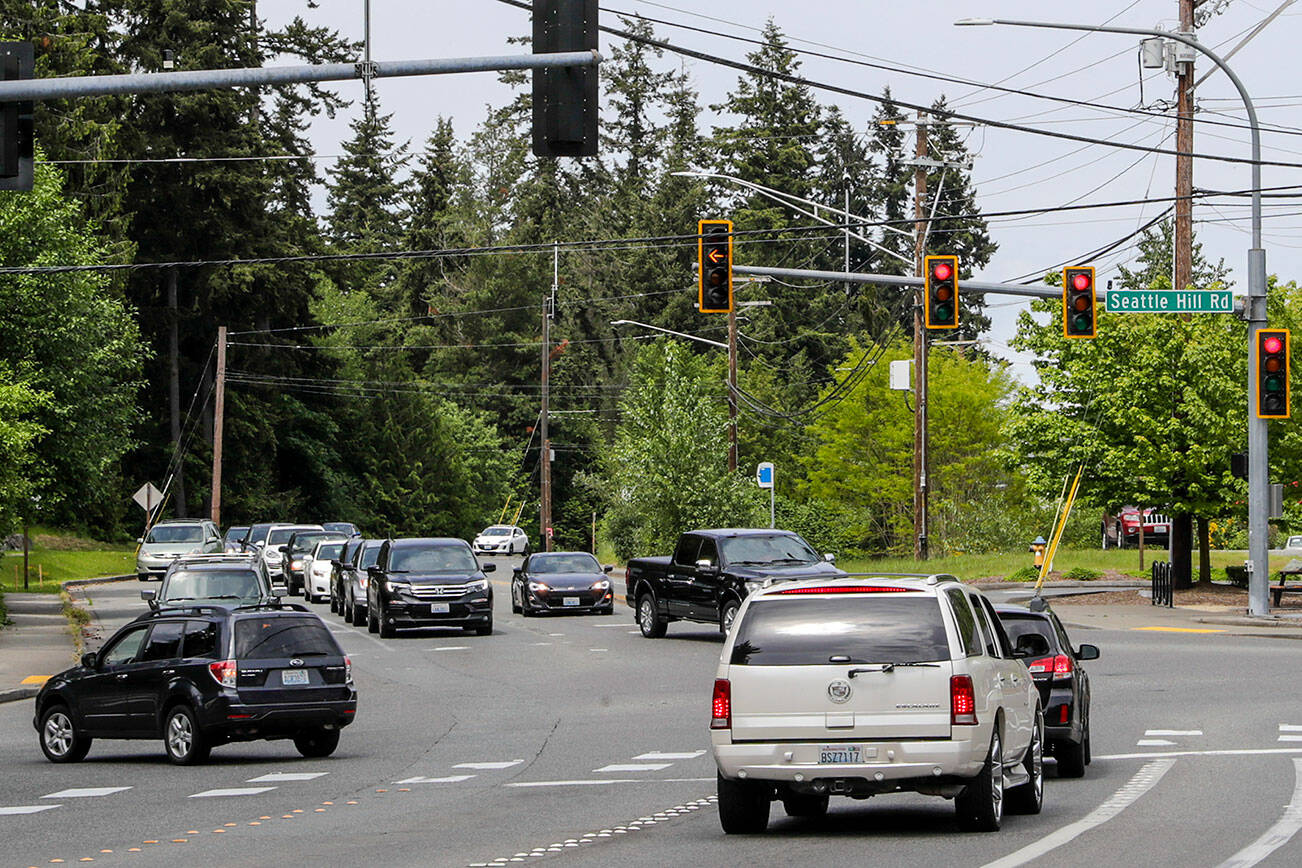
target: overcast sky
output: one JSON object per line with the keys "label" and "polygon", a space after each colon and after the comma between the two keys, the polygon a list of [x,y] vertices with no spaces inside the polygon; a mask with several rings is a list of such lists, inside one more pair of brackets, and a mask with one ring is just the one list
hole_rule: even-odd
{"label": "overcast sky", "polygon": [[[1178,19],[1178,0],[1080,0],[1071,4],[998,0],[715,0],[707,6],[696,0],[602,0],[603,23],[617,25],[616,12],[631,12],[726,34],[753,37],[769,16],[784,30],[793,47],[1111,106],[1115,110],[1096,110],[806,56],[801,71],[813,79],[876,94],[886,85],[903,101],[929,103],[943,92],[954,110],[987,118],[1114,141],[1174,148],[1174,114],[1148,116],[1118,110],[1146,105],[1157,112],[1174,97],[1174,81],[1163,71],[1146,70],[1141,103],[1138,37],[1005,27],[953,27],[954,19],[973,16],[1173,29]],[[988,212],[1174,195],[1174,158],[979,126],[968,136],[979,205]],[[516,54],[506,37],[529,33],[528,13],[493,0],[371,0],[372,57],[377,60]],[[1128,235],[1168,205],[1154,204],[990,220],[999,251],[977,278],[999,282],[1049,268]],[[1287,9],[1229,61],[1256,102],[1261,123],[1289,130],[1263,133],[1263,159],[1302,164],[1302,85],[1292,66],[1302,29],[1302,2]],[[383,111],[392,112],[395,132],[418,152],[438,114],[452,117],[459,137],[469,135],[488,110],[510,98],[491,73],[376,81]],[[1209,258],[1229,265],[1237,293],[1244,293],[1249,224],[1247,199],[1219,199],[1194,207],[1195,233]],[[1302,208],[1296,200],[1267,200],[1265,232],[1268,271],[1286,280],[1302,278]],[[364,0],[326,0],[314,11],[302,0],[260,0],[258,13],[274,23],[296,14],[361,39]],[[1198,32],[1201,41],[1224,55],[1284,0],[1233,0]],[[1231,81],[1217,72],[1197,89],[1199,117],[1241,125],[1244,111]],[[1249,152],[1246,127],[1197,125],[1194,152],[1247,158]],[[1194,188],[1240,191],[1250,186],[1249,166],[1198,159],[1194,169]],[[738,73],[708,63],[665,57],[689,70],[704,106],[721,101]],[[685,46],[741,61],[750,47],[734,40],[657,25],[657,34]],[[993,349],[1002,356],[1021,302],[990,295]],[[339,154],[351,114],[315,125],[313,139],[320,154]],[[837,104],[856,128],[865,129],[875,103],[822,92],[819,100]],[[1101,286],[1136,255],[1133,243],[1095,261]],[[1265,166],[1262,186],[1302,185],[1302,170]],[[347,83],[337,89],[360,102],[361,84]],[[718,120],[707,108],[699,119],[704,133]],[[612,38],[602,34],[601,50],[608,54]],[[1201,58],[1199,76],[1211,66]]]}

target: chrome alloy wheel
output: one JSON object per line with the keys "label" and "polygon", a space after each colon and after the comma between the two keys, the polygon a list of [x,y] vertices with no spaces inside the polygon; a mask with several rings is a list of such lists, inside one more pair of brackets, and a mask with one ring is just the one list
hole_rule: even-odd
{"label": "chrome alloy wheel", "polygon": [[47,717],[42,736],[45,744],[49,751],[56,756],[61,757],[66,756],[72,748],[75,736],[71,718],[63,711],[56,711]]}
{"label": "chrome alloy wheel", "polygon": [[167,729],[167,746],[174,757],[185,757],[190,753],[194,740],[194,734],[191,720],[185,713],[173,713],[169,719]]}
{"label": "chrome alloy wheel", "polygon": [[991,784],[990,793],[992,801],[992,812],[997,825],[1001,820],[1003,812],[1004,792],[1005,779],[1002,758],[1002,745],[997,731],[993,738],[990,755],[991,775]]}

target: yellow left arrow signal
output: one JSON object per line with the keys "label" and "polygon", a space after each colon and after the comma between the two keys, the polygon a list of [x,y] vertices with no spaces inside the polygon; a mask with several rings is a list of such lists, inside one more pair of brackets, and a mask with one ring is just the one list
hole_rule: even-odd
{"label": "yellow left arrow signal", "polygon": [[715,249],[713,249],[708,252],[707,257],[712,263],[717,264],[726,257],[722,251]]}

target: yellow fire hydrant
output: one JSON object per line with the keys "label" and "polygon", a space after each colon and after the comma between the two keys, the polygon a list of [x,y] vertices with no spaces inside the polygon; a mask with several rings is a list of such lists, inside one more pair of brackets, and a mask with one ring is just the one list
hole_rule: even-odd
{"label": "yellow fire hydrant", "polygon": [[1040,569],[1043,565],[1045,557],[1047,542],[1042,536],[1037,536],[1034,541],[1030,544],[1029,551],[1034,554],[1033,564],[1036,569]]}

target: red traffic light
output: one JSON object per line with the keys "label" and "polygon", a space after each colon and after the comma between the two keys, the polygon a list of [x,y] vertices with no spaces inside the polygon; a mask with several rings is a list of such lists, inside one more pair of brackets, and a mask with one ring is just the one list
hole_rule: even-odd
{"label": "red traffic light", "polygon": [[1087,273],[1081,272],[1076,272],[1072,278],[1072,283],[1075,290],[1082,291],[1089,289],[1091,284],[1091,278]]}
{"label": "red traffic light", "polygon": [[953,273],[952,266],[947,262],[942,261],[933,264],[933,276],[935,280],[945,281],[949,280]]}
{"label": "red traffic light", "polygon": [[1266,353],[1275,354],[1280,352],[1283,347],[1283,342],[1279,337],[1271,335],[1265,338],[1263,342],[1263,348]]}

